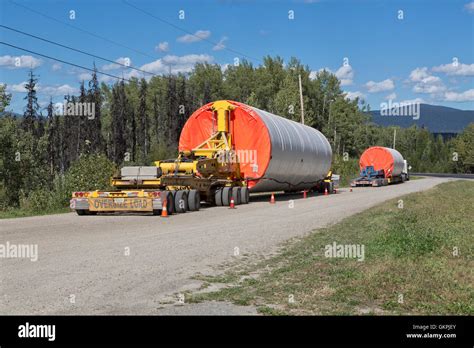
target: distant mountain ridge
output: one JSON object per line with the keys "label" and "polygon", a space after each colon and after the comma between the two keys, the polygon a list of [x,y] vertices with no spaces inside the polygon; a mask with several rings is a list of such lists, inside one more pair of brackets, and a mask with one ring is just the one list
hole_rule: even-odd
{"label": "distant mountain ridge", "polygon": [[432,133],[441,133],[456,134],[461,132],[469,123],[474,122],[474,110],[461,110],[449,107],[426,104],[420,104],[419,120],[409,116],[386,116],[382,115],[380,110],[371,111],[372,121],[376,124],[382,126],[399,126],[403,128],[407,128],[413,125],[426,128]]}

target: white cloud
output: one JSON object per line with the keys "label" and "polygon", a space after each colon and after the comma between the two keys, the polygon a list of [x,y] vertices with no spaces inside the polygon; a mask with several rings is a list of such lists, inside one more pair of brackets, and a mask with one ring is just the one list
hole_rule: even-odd
{"label": "white cloud", "polygon": [[54,63],[51,68],[54,71],[58,71],[62,69],[62,65],[58,63]]}
{"label": "white cloud", "polygon": [[426,66],[421,68],[417,68],[413,70],[410,74],[410,81],[415,83],[413,90],[416,93],[434,94],[438,94],[446,90],[445,86],[439,77],[431,75]]}
{"label": "white cloud", "polygon": [[170,50],[169,43],[166,41],[162,42],[160,42],[155,48],[156,51],[163,52],[168,52]]}
{"label": "white cloud", "polygon": [[409,99],[400,101],[400,104],[405,104],[426,103],[426,101],[422,98],[417,98],[413,99]]}
{"label": "white cloud", "polygon": [[362,92],[358,91],[354,92],[345,92],[346,94],[346,99],[348,99],[353,100],[357,98],[361,99],[365,99],[367,97]]}
{"label": "white cloud", "polygon": [[368,90],[369,93],[374,93],[393,90],[395,87],[393,80],[389,79],[385,79],[387,80],[379,81],[381,82],[370,81],[365,84],[365,86]]}
{"label": "white cloud", "polygon": [[27,55],[15,56],[6,55],[4,56],[0,56],[0,66],[4,66],[10,69],[17,69],[24,68],[33,69],[41,65],[42,61],[32,56]]}
{"label": "white cloud", "polygon": [[78,76],[79,81],[87,81],[91,80],[92,76],[92,74],[90,73],[80,73]]}
{"label": "white cloud", "polygon": [[211,33],[210,31],[206,30],[199,30],[192,34],[187,34],[183,36],[177,38],[177,41],[183,43],[191,43],[201,41],[210,37]]}
{"label": "white cloud", "polygon": [[353,85],[354,71],[350,65],[343,65],[335,72],[334,72],[330,69],[326,67],[322,68],[317,71],[311,71],[309,77],[311,79],[315,79],[318,73],[321,72],[326,71],[332,74],[333,74],[340,80],[341,86],[344,86]]}
{"label": "white cloud", "polygon": [[446,90],[446,87],[442,84],[428,84],[418,83],[420,84],[416,84],[413,88],[413,92],[417,93],[428,94],[435,94],[440,93]]}
{"label": "white cloud", "polygon": [[457,102],[461,102],[474,101],[474,89],[470,89],[460,93],[449,91],[445,92],[444,96],[444,100],[446,101]]}
{"label": "white cloud", "polygon": [[351,66],[347,64],[342,66],[336,71],[335,75],[341,82],[341,86],[345,86],[352,85],[353,82],[354,72]]}
{"label": "white cloud", "polygon": [[7,91],[10,92],[17,92],[24,93],[26,92],[25,85],[28,83],[25,81],[18,84],[8,85],[7,86]]}
{"label": "white cloud", "polygon": [[309,75],[309,78],[312,80],[316,79],[318,72],[319,71],[311,71]]}
{"label": "white cloud", "polygon": [[464,8],[469,12],[472,13],[474,13],[474,1],[466,4],[465,4]]}
{"label": "white cloud", "polygon": [[412,82],[433,83],[439,81],[440,81],[440,77],[432,76],[429,72],[427,67],[423,67],[421,68],[417,68],[413,70],[410,74],[410,79]]}
{"label": "white cloud", "polygon": [[394,93],[391,93],[384,98],[386,100],[395,100],[397,98],[397,94],[393,92]]}
{"label": "white cloud", "polygon": [[[200,63],[211,63],[214,61],[214,57],[204,54],[191,54],[182,56],[168,55],[162,58],[158,59],[154,61],[141,66],[140,69],[151,73],[158,74],[166,74],[171,71],[172,74],[183,73],[187,73],[191,72],[195,64]],[[138,77],[142,77],[143,73],[133,70],[124,76],[125,78]],[[145,78],[149,78],[152,76],[150,74],[146,74]]]}
{"label": "white cloud", "polygon": [[225,43],[228,39],[229,38],[225,37],[226,36],[222,37],[220,41],[212,48],[214,51],[218,51],[222,50],[226,48]]}
{"label": "white cloud", "polygon": [[128,57],[121,57],[115,60],[118,64],[110,63],[112,64],[107,64],[102,66],[102,70],[107,71],[114,70],[122,68],[127,68],[122,65],[124,65],[128,67],[132,65],[132,62],[130,58]]}
{"label": "white cloud", "polygon": [[[46,86],[48,85],[43,86],[42,84],[38,83],[36,86],[36,90],[38,94],[43,94],[51,96],[58,96],[70,94],[74,94],[79,92],[79,90],[67,84],[52,86]],[[7,92],[13,92],[26,93],[25,85],[28,83],[25,81],[18,84],[7,85]]]}
{"label": "white cloud", "polygon": [[432,68],[433,71],[438,72],[446,73],[447,75],[468,76],[474,76],[474,64],[465,64],[457,62],[457,63],[444,64],[444,65],[437,66]]}
{"label": "white cloud", "polygon": [[62,84],[64,85],[52,86],[46,86],[44,87],[40,85],[38,89],[38,93],[54,96],[58,96],[70,94],[75,94],[79,92],[79,90],[67,84]]}

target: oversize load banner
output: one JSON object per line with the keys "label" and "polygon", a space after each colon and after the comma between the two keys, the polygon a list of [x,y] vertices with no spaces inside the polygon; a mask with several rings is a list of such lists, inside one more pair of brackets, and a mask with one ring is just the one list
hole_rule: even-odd
{"label": "oversize load banner", "polygon": [[90,212],[91,211],[129,211],[153,211],[153,206],[152,199],[146,198],[88,198]]}

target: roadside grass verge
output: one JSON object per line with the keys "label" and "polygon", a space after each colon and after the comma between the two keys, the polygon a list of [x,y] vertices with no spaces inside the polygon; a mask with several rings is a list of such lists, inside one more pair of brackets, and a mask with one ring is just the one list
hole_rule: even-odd
{"label": "roadside grass verge", "polygon": [[27,210],[19,208],[11,208],[4,210],[0,210],[0,219],[15,218],[44,215],[56,214],[72,212],[69,207],[64,207],[62,208],[50,209],[42,211],[31,210]]}
{"label": "roadside grass verge", "polygon": [[422,176],[410,176],[410,180],[415,180],[426,179],[426,177]]}
{"label": "roadside grass verge", "polygon": [[[187,298],[190,303],[208,300],[230,301],[242,305],[255,305],[264,315],[298,315],[315,314],[319,315],[412,314],[457,314],[461,315],[474,314],[473,262],[474,236],[474,182],[457,181],[442,184],[427,191],[411,194],[388,201],[377,207],[345,219],[339,223],[316,231],[310,235],[286,245],[278,255],[251,264],[247,262],[237,263],[224,274],[216,277],[199,277],[209,283],[218,283],[222,286],[219,291],[189,294]],[[335,258],[325,257],[325,246],[334,243],[341,244],[359,244],[364,246],[365,256],[363,262],[353,258]],[[402,199],[404,208],[399,208]]]}

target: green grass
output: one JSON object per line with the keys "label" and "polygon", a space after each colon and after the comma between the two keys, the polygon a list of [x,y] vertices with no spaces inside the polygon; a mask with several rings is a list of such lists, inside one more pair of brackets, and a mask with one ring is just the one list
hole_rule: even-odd
{"label": "green grass", "polygon": [[36,211],[28,210],[17,208],[11,208],[4,210],[0,210],[0,219],[12,218],[16,218],[32,216],[46,215],[53,214],[66,213],[71,212],[71,209],[67,207],[63,207],[65,208],[60,208],[47,210],[43,211]]}
{"label": "green grass", "polygon": [[410,179],[411,181],[416,180],[424,179],[427,177],[421,176],[410,176]]}
{"label": "green grass", "polygon": [[[316,231],[310,235],[287,245],[277,256],[252,264],[237,264],[226,273],[217,277],[200,277],[211,283],[226,283],[227,287],[212,293],[192,294],[192,301],[215,300],[231,301],[243,305],[255,305],[260,313],[267,315],[336,314],[362,315],[371,314],[474,314],[473,261],[474,237],[474,182],[457,181],[443,184],[424,192],[415,193],[389,201],[375,208],[345,219],[338,224]],[[341,244],[360,244],[365,246],[365,260],[361,262],[347,258],[327,258],[324,254],[325,245],[334,243]],[[257,278],[238,280],[248,273],[258,274]],[[398,199],[403,199],[403,209],[398,208]],[[454,248],[460,251],[458,256],[453,255]]]}

